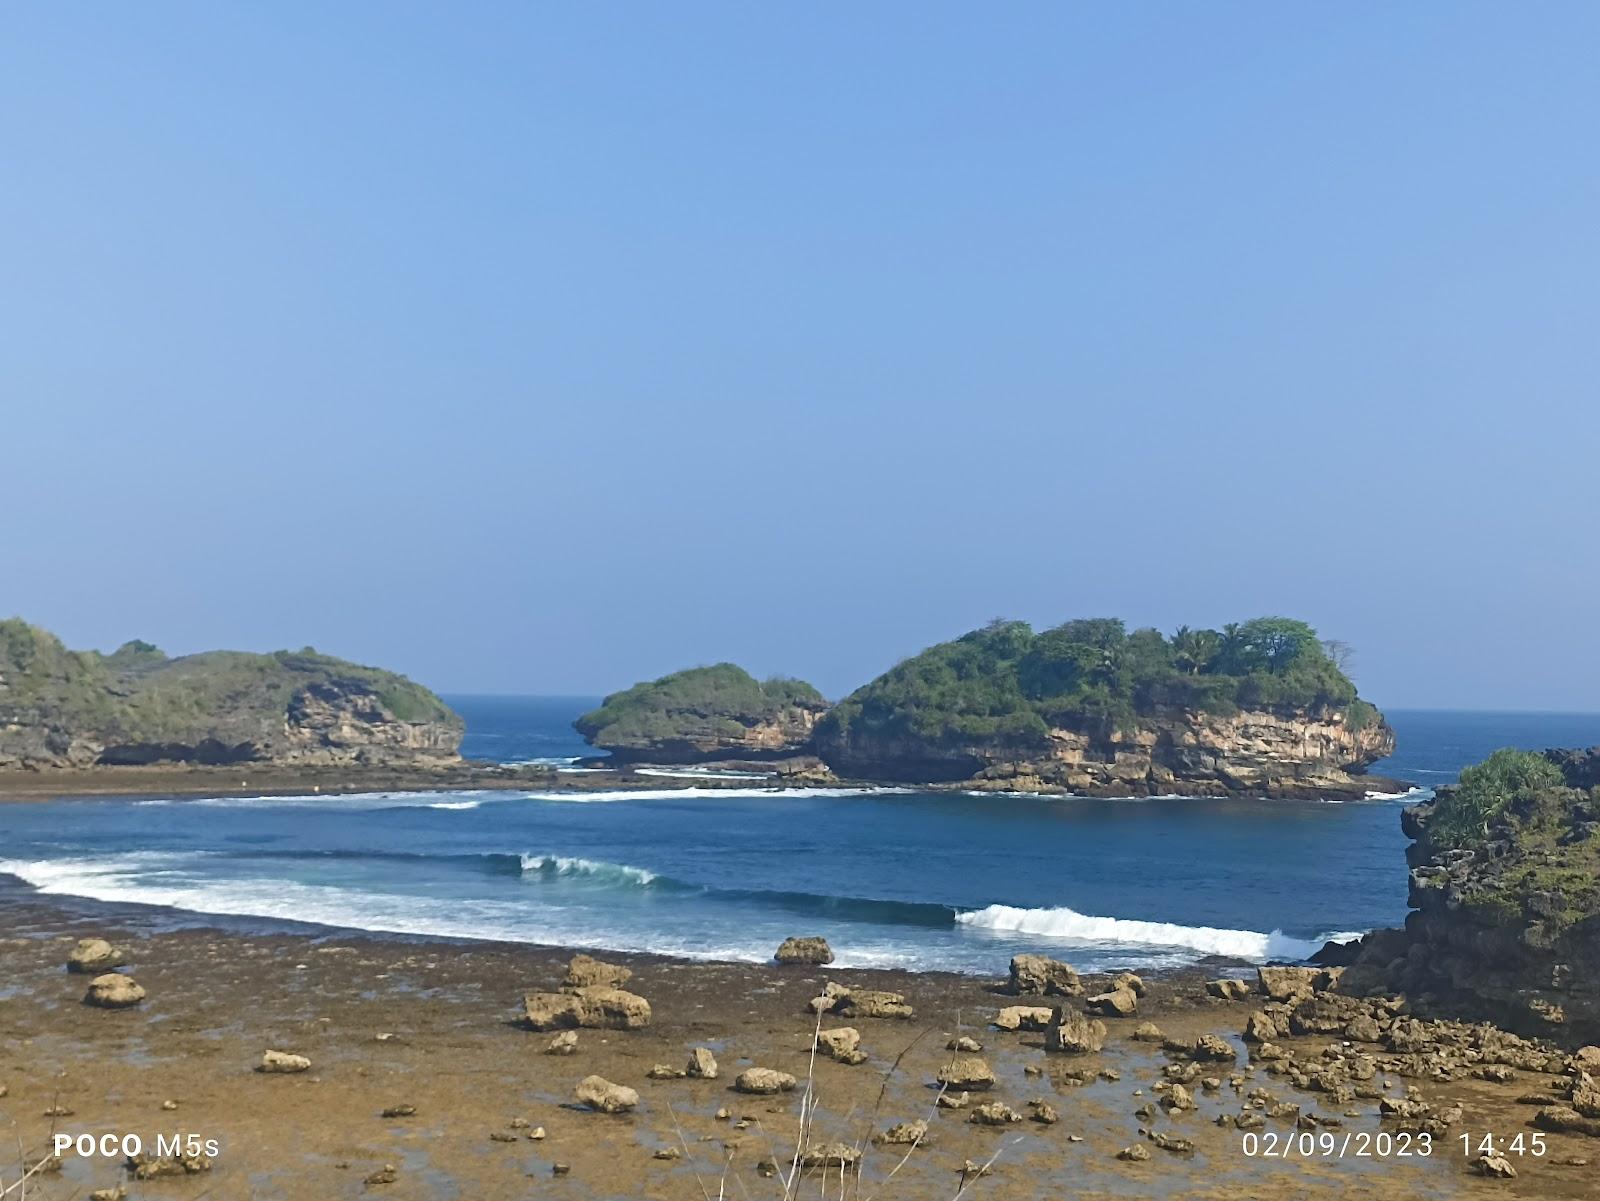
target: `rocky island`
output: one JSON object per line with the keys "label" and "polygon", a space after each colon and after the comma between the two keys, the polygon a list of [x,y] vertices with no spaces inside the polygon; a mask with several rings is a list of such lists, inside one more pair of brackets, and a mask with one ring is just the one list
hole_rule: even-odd
{"label": "rocky island", "polygon": [[173,763],[200,765],[251,763],[304,766],[356,766],[447,763],[457,761],[463,723],[433,692],[396,673],[358,665],[307,649],[266,654],[220,651],[170,658],[148,642],[130,641],[111,655],[67,649],[55,635],[18,619],[0,620],[0,768],[36,770]]}
{"label": "rocky island", "polygon": [[1364,776],[1367,766],[1394,751],[1394,733],[1377,710],[1365,700],[1309,625],[1286,618],[1262,618],[1214,630],[1180,628],[1170,639],[1152,628],[1129,631],[1119,619],[1076,620],[1037,634],[1023,622],[996,622],[911,657],[831,707],[808,684],[783,678],[760,683],[732,663],[683,671],[617,693],[574,724],[583,737],[622,763],[707,763],[784,758],[823,764],[838,779],[1107,796],[1152,794],[1359,797],[1395,783]]}
{"label": "rocky island", "polygon": [[842,700],[819,724],[814,741],[819,754],[840,775],[899,781],[960,781],[967,788],[1071,792],[1089,795],[1242,794],[1274,796],[1363,795],[1373,784],[1360,776],[1368,765],[1392,752],[1395,735],[1377,710],[1363,699],[1309,626],[1289,619],[1263,618],[1215,631],[1180,628],[1170,639],[1152,628],[1128,632],[1119,619],[1078,620],[1038,633],[1022,622],[996,622],[914,656]]}
{"label": "rocky island", "polygon": [[1404,992],[1417,1012],[1491,1020],[1508,1028],[1570,1042],[1600,1041],[1600,747],[1585,751],[1552,750],[1540,754],[1507,749],[1462,772],[1458,786],[1441,790],[1434,800],[1404,810],[1402,825],[1413,841],[1408,851],[1411,912],[1403,930],[1379,930],[1362,939],[1356,960],[1345,972],[1342,988],[1353,993]]}
{"label": "rocky island", "polygon": [[730,662],[677,672],[605,697],[601,707],[579,718],[573,725],[590,744],[609,751],[613,759],[685,763],[724,759],[761,760],[793,755],[808,750],[816,723],[829,706],[818,691],[803,681],[780,677],[761,682]]}

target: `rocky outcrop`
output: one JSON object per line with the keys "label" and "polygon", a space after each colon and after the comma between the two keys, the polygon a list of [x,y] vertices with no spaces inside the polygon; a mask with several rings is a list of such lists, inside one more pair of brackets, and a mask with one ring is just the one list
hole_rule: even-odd
{"label": "rocky outcrop", "polygon": [[733,1087],[736,1092],[754,1095],[770,1095],[794,1090],[797,1084],[796,1078],[788,1073],[761,1067],[752,1067],[742,1072],[736,1077]]}
{"label": "rocky outcrop", "polygon": [[98,975],[110,972],[124,964],[124,958],[121,952],[108,941],[96,937],[78,940],[68,957],[67,966],[70,972],[82,974]]}
{"label": "rocky outcrop", "polygon": [[1571,1044],[1600,1041],[1600,797],[1593,774],[1600,750],[1551,752],[1542,757],[1511,751],[1497,752],[1486,763],[1462,772],[1462,784],[1402,813],[1403,829],[1414,841],[1408,849],[1411,912],[1403,930],[1379,930],[1363,938],[1354,963],[1344,969],[1336,990],[1358,996],[1402,991],[1417,1013],[1491,1021],[1508,1029]]}
{"label": "rocky outcrop", "polygon": [[262,1073],[271,1074],[298,1074],[309,1070],[311,1066],[310,1059],[301,1055],[269,1049],[264,1052],[257,1070]]}
{"label": "rocky outcrop", "polygon": [[203,764],[262,763],[312,765],[388,765],[457,760],[462,721],[429,690],[399,675],[304,650],[266,654],[218,651],[172,659],[147,643],[129,643],[112,655],[70,651],[47,632],[15,619],[0,622],[0,767],[46,768],[179,762]]}
{"label": "rocky outcrop", "polygon": [[95,977],[90,983],[83,1000],[86,1005],[101,1008],[115,1009],[132,1007],[142,1002],[146,996],[145,990],[130,977],[112,972]]}
{"label": "rocky outcrop", "polygon": [[1006,991],[1014,995],[1052,995],[1077,996],[1083,991],[1077,971],[1071,965],[1039,954],[1022,954],[1013,957],[1010,962]]}
{"label": "rocky outcrop", "polygon": [[577,1102],[600,1113],[613,1114],[627,1113],[639,1105],[639,1094],[634,1089],[611,1082],[596,1074],[583,1078],[576,1087],[574,1095]]}
{"label": "rocky outcrop", "polygon": [[793,756],[809,747],[817,721],[829,707],[818,691],[802,681],[778,678],[760,682],[733,664],[724,663],[674,673],[606,697],[600,708],[580,717],[573,726],[592,745],[610,752],[613,760],[688,763],[722,759],[774,759]]}
{"label": "rocky outcrop", "polygon": [[620,989],[601,986],[585,986],[558,992],[531,992],[524,996],[524,1023],[535,1031],[567,1028],[636,1029],[649,1026],[651,1018],[651,1007],[645,998]]}
{"label": "rocky outcrop", "polygon": [[969,788],[1107,795],[1362,796],[1370,789],[1388,790],[1392,782],[1365,779],[1365,768],[1394,751],[1394,734],[1374,707],[1364,701],[1308,625],[1287,618],[1263,618],[1219,631],[1180,630],[1169,639],[1155,630],[1126,631],[1119,620],[1078,620],[1038,634],[1022,622],[999,622],[920,653],[845,698],[817,725],[815,749],[841,776],[910,783],[959,782]]}
{"label": "rocky outcrop", "polygon": [[920,739],[863,734],[842,738],[825,733],[820,748],[833,770],[843,775],[899,781],[962,781],[967,787],[992,791],[1066,792],[1092,796],[1190,795],[1315,796],[1363,797],[1367,791],[1391,787],[1390,781],[1365,778],[1364,768],[1394,751],[1394,733],[1386,723],[1352,724],[1345,711],[1242,711],[1228,715],[1168,710],[1140,716],[1132,729],[1053,725],[1037,741],[1021,742],[1003,738]]}
{"label": "rocky outcrop", "polygon": [[783,965],[826,965],[833,963],[834,955],[826,939],[819,936],[799,936],[786,938],[773,955],[776,962]]}

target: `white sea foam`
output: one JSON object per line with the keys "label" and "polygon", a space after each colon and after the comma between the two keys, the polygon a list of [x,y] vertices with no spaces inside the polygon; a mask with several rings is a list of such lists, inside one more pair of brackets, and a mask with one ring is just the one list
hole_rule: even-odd
{"label": "white sea foam", "polygon": [[1365,799],[1371,801],[1416,801],[1424,799],[1434,793],[1432,789],[1413,786],[1402,792],[1387,793],[1378,791],[1366,791]]}
{"label": "white sea foam", "polygon": [[[769,962],[775,935],[763,930],[741,940],[736,928],[708,930],[698,925],[663,929],[613,924],[603,915],[582,907],[527,907],[526,902],[422,897],[282,880],[199,880],[181,869],[203,855],[196,853],[148,853],[48,861],[0,860],[0,872],[13,874],[45,893],[83,897],[105,902],[156,905],[201,914],[250,917],[386,933],[480,940],[484,939],[669,955],[696,960]],[[838,958],[833,967],[912,967],[923,961],[919,953],[905,947],[863,942]]]}
{"label": "white sea foam", "polygon": [[770,798],[793,799],[803,798],[871,796],[907,793],[915,791],[907,788],[847,788],[841,787],[779,788],[704,787],[689,785],[680,788],[552,791],[523,793],[523,799],[569,803],[592,803],[682,799],[741,799]]}
{"label": "white sea foam", "polygon": [[438,802],[427,804],[427,808],[438,810],[470,810],[478,808],[482,802],[478,800]]}
{"label": "white sea foam", "polygon": [[660,768],[642,767],[635,769],[635,774],[657,777],[697,779],[715,778],[723,779],[762,780],[770,778],[770,773],[761,773],[691,767],[679,768]]}
{"label": "white sea foam", "polygon": [[572,877],[587,877],[602,880],[620,881],[640,885],[648,885],[657,879],[656,873],[629,865],[585,859],[580,857],[538,856],[523,854],[520,858],[522,871],[528,875],[550,875]]}
{"label": "white sea foam", "polygon": [[962,926],[998,932],[1033,935],[1089,946],[1128,946],[1187,949],[1205,954],[1255,961],[1307,958],[1321,948],[1326,939],[1309,940],[1293,938],[1275,930],[1270,933],[1086,915],[1066,907],[1032,908],[992,905],[978,910],[958,913],[955,920]]}
{"label": "white sea foam", "polygon": [[311,805],[324,808],[366,809],[407,807],[467,808],[460,798],[472,798],[475,805],[487,799],[519,795],[501,790],[441,790],[381,791],[350,793],[310,793],[275,795],[238,795],[204,797],[154,798],[131,802],[138,806],[192,805],[225,808],[248,807],[256,808],[299,807]]}

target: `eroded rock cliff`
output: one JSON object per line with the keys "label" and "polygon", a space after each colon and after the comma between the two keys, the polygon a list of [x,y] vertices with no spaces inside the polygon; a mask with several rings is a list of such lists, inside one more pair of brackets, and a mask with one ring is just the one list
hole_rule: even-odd
{"label": "eroded rock cliff", "polygon": [[1402,814],[1403,829],[1414,841],[1408,849],[1410,914],[1403,930],[1377,931],[1363,939],[1356,962],[1347,969],[1341,988],[1352,992],[1403,991],[1417,1013],[1490,1020],[1511,1029],[1577,1043],[1600,1041],[1600,781],[1596,777],[1600,748],[1586,752],[1550,751],[1540,755],[1504,750],[1462,774],[1461,784]]}
{"label": "eroded rock cliff", "polygon": [[1214,794],[1360,796],[1375,785],[1360,773],[1394,749],[1393,733],[1375,708],[1365,702],[1308,626],[1288,619],[1266,618],[1216,631],[1181,629],[1169,639],[1155,630],[1126,631],[1119,620],[1080,620],[1037,634],[1021,622],[1000,622],[923,651],[847,697],[817,726],[817,751],[840,775],[907,782],[960,781],[981,789],[1067,791],[1096,795]]}
{"label": "eroded rock cliff", "polygon": [[463,723],[436,695],[402,676],[307,651],[267,653],[215,652],[170,659],[148,643],[129,643],[111,656],[68,650],[50,633],[16,619],[0,621],[0,767],[36,768],[165,762],[219,763],[380,764],[457,759]]}
{"label": "eroded rock cliff", "polygon": [[850,740],[823,743],[823,755],[838,773],[904,781],[963,781],[976,790],[1063,791],[1092,796],[1168,795],[1363,796],[1375,783],[1360,774],[1367,765],[1393,752],[1394,732],[1381,721],[1352,726],[1344,711],[1242,711],[1227,715],[1178,710],[1142,714],[1131,730],[1097,723],[1091,728],[1049,726],[1041,739],[898,739],[867,733]]}

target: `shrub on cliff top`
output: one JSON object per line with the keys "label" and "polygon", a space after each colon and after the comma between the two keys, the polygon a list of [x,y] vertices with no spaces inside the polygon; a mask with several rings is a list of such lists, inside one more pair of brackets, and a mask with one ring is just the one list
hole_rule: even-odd
{"label": "shrub on cliff top", "polygon": [[1458,785],[1441,793],[1428,822],[1429,837],[1444,846],[1463,846],[1484,840],[1496,818],[1509,813],[1527,822],[1536,820],[1548,801],[1565,791],[1565,780],[1560,770],[1544,755],[1503,747],[1480,763],[1462,770]]}
{"label": "shrub on cliff top", "polygon": [[676,672],[607,696],[599,708],[580,717],[573,725],[589,742],[607,745],[667,740],[679,735],[684,716],[715,719],[742,725],[753,725],[774,719],[794,707],[821,709],[826,703],[820,692],[804,681],[779,677],[760,682],[732,663],[722,663]]}
{"label": "shrub on cliff top", "polygon": [[1211,631],[1181,627],[1170,639],[1155,629],[1127,630],[1122,620],[1105,618],[1078,620],[1035,634],[1025,622],[999,621],[911,657],[843,700],[824,720],[835,734],[869,731],[884,737],[983,739],[1002,737],[1024,744],[1041,740],[1051,725],[1132,729],[1142,716],[1170,708],[1227,715],[1244,708],[1342,714],[1356,730],[1378,719],[1306,622],[1269,616]]}

